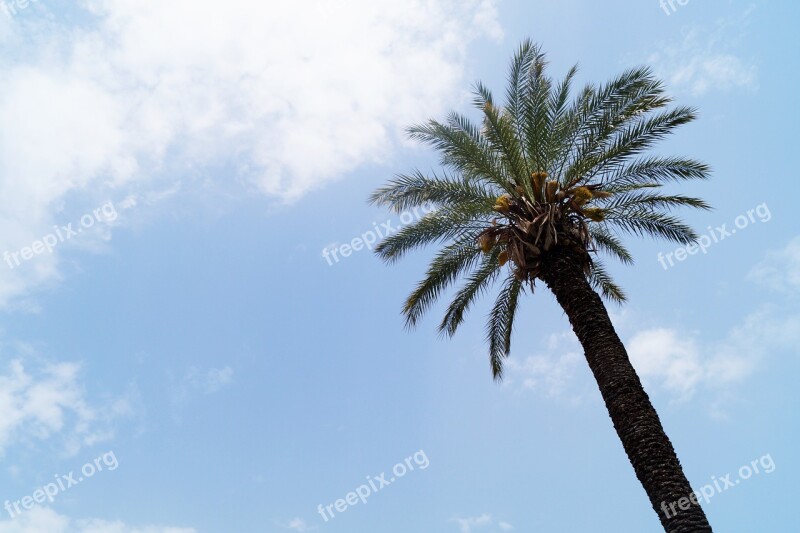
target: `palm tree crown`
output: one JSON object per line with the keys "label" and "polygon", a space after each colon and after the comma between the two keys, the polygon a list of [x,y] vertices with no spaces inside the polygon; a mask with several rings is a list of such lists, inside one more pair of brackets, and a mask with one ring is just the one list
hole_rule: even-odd
{"label": "palm tree crown", "polygon": [[441,155],[442,172],[427,174],[418,171],[398,176],[372,194],[371,201],[399,212],[432,202],[438,209],[382,241],[375,251],[385,260],[394,262],[413,249],[435,243],[441,244],[423,279],[408,298],[402,311],[411,327],[450,285],[461,279],[465,281],[448,306],[439,330],[453,336],[473,302],[504,277],[486,325],[492,371],[496,379],[502,378],[503,361],[510,351],[512,329],[519,296],[527,289],[533,290],[543,261],[558,251],[567,252],[580,263],[590,283],[603,296],[618,303],[626,300],[623,292],[612,280],[597,256],[601,251],[629,265],[634,260],[619,238],[623,234],[647,235],[687,244],[696,241],[696,234],[670,211],[679,206],[709,209],[703,200],[686,196],[661,194],[657,189],[670,182],[708,178],[709,167],[693,159],[647,155],[654,143],[696,117],[693,109],[685,107],[666,109],[671,101],[664,93],[663,84],[646,68],[631,69],[601,86],[588,85],[573,99],[570,93],[576,66],[558,83],[546,75],[546,59],[538,46],[526,40],[512,60],[504,104],[496,103],[490,91],[479,82],[474,89],[474,106],[482,113],[480,126],[455,111],[443,122],[433,120],[409,129],[410,137],[433,146]]}

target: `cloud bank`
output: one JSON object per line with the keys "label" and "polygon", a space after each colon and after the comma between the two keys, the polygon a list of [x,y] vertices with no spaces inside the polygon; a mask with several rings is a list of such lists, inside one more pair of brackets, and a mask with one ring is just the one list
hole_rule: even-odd
{"label": "cloud bank", "polygon": [[[199,180],[212,168],[229,184],[258,191],[285,202],[292,202],[360,165],[387,157],[405,125],[442,112],[461,91],[469,44],[484,36],[500,36],[493,0],[411,0],[403,3],[384,0],[306,0],[276,4],[252,0],[143,2],[139,0],[83,0],[74,13],[50,12],[43,2],[0,24],[0,43],[4,48],[0,91],[0,250],[17,250],[32,243],[57,222],[67,219],[70,208],[90,196],[95,203],[148,189],[159,178]],[[58,277],[58,255],[48,254],[0,277],[0,302]]]}

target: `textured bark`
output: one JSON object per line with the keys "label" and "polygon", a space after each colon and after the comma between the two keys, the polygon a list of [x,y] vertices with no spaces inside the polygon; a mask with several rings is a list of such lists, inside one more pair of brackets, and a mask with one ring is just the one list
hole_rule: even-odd
{"label": "textured bark", "polygon": [[[581,257],[563,249],[550,252],[543,262],[540,275],[565,312],[585,352],[585,356],[597,382],[616,431],[639,480],[646,492],[666,532],[671,533],[708,532],[712,530],[700,505],[687,500],[692,490],[674,450],[648,397],[611,322],[603,302],[587,281],[581,267]],[[689,509],[681,510],[677,504],[683,497],[683,506],[689,505]],[[676,513],[670,510],[671,503]]]}

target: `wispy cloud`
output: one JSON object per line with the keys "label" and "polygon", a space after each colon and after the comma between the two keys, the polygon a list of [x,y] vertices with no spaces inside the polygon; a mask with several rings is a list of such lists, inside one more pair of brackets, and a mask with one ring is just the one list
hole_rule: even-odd
{"label": "wispy cloud", "polygon": [[185,381],[188,386],[196,390],[198,390],[206,394],[212,394],[220,390],[232,382],[233,374],[233,369],[228,366],[221,368],[211,368],[202,372],[193,366],[186,375]]}
{"label": "wispy cloud", "polygon": [[578,366],[585,363],[582,349],[572,331],[550,335],[543,352],[520,360],[516,360],[513,356],[506,361],[507,376],[503,383],[507,387],[518,389],[520,388],[539,392],[551,397],[556,397],[561,395],[570,388],[570,383]]}
{"label": "wispy cloud", "polygon": [[96,519],[74,520],[49,508],[36,507],[11,520],[0,521],[0,533],[136,533],[198,533],[194,528],[185,528],[158,526],[131,526],[119,521],[108,521]]}
{"label": "wispy cloud", "polygon": [[[686,401],[701,391],[709,392],[718,398],[728,396],[732,386],[739,384],[756,370],[773,351],[787,351],[800,344],[800,308],[796,305],[759,304],[722,338],[712,339],[705,337],[702,332],[680,332],[674,328],[654,328],[633,332],[628,341],[629,354],[638,372],[656,388],[668,392],[677,401]],[[748,278],[784,296],[796,294],[800,289],[800,237],[791,240],[781,249],[767,252],[749,273]],[[711,400],[712,414],[725,417],[719,401]]]}
{"label": "wispy cloud", "polygon": [[234,372],[231,367],[227,366],[220,368],[210,368],[202,369],[195,367],[190,367],[186,372],[180,382],[176,384],[173,393],[173,405],[179,408],[184,406],[195,396],[199,394],[206,395],[210,395],[218,392],[232,383]]}
{"label": "wispy cloud", "polygon": [[299,518],[294,518],[285,525],[284,528],[285,529],[296,531],[299,533],[304,533],[312,531],[318,528],[308,525],[303,519]]}
{"label": "wispy cloud", "polygon": [[457,524],[461,533],[472,533],[480,529],[496,531],[510,531],[514,529],[512,525],[507,522],[495,520],[490,514],[484,514],[474,517],[464,517],[466,518],[457,517],[450,520],[451,523]]}
{"label": "wispy cloud", "polygon": [[739,43],[745,38],[748,22],[753,10],[747,10],[740,18],[719,20],[713,28],[693,27],[686,29],[678,40],[660,43],[658,51],[654,52],[646,59],[646,63],[652,65],[657,74],[666,80],[672,90],[685,90],[696,96],[701,96],[711,92],[737,89],[754,90],[758,89],[758,70],[753,60],[743,55]]}
{"label": "wispy cloud", "polygon": [[[800,312],[790,312],[765,304],[747,315],[721,339],[705,338],[701,332],[684,330],[673,327],[657,327],[632,330],[622,336],[633,365],[649,390],[667,395],[673,402],[682,403],[690,400],[701,391],[717,398],[750,376],[771,350],[786,350],[800,342]],[[519,363],[508,360],[508,387],[534,390],[554,398],[575,402],[581,398],[586,384],[578,379],[579,365],[586,365],[581,348],[551,341],[546,353],[530,357]],[[714,415],[725,416],[716,406],[716,401],[712,399],[710,404]],[[572,336],[572,332],[563,332],[564,337]]]}
{"label": "wispy cloud", "polygon": [[689,401],[700,388],[718,389],[740,381],[753,371],[758,353],[755,353],[733,336],[729,339],[720,343],[703,341],[696,335],[688,335],[671,328],[653,328],[637,332],[628,341],[628,351],[634,366],[641,377],[654,390],[662,390],[668,392],[675,402]]}
{"label": "wispy cloud", "polygon": [[800,236],[793,238],[783,249],[768,252],[765,258],[754,267],[749,274],[750,279],[776,292],[783,294],[800,292]]}
{"label": "wispy cloud", "polygon": [[53,362],[28,353],[11,359],[0,357],[0,431],[0,453],[12,445],[22,442],[29,446],[34,442],[58,439],[61,452],[68,456],[75,455],[83,446],[90,446],[113,437],[112,421],[118,417],[131,415],[130,405],[124,397],[112,400],[103,407],[91,405],[80,379],[81,365],[74,362]]}

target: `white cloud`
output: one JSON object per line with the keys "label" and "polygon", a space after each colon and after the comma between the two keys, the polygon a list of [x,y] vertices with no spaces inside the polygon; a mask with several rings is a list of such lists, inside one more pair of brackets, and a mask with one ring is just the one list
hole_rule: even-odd
{"label": "white cloud", "polygon": [[800,237],[794,237],[783,249],[769,252],[766,257],[751,270],[749,278],[777,292],[783,293],[800,291]]}
{"label": "white cloud", "polygon": [[135,527],[126,525],[121,522],[111,522],[97,519],[79,520],[74,520],[57,513],[51,509],[39,507],[25,512],[12,520],[0,521],[0,533],[198,533],[194,528],[183,528],[156,526]]}
{"label": "white cloud", "polygon": [[234,371],[231,367],[226,366],[222,368],[216,368],[200,369],[196,367],[190,367],[182,379],[175,387],[173,391],[173,405],[176,407],[182,407],[186,405],[192,397],[198,394],[210,395],[218,392],[232,383]]}
{"label": "white cloud", "polygon": [[668,392],[678,401],[688,400],[701,389],[717,394],[724,393],[725,389],[742,381],[754,372],[760,362],[773,350],[787,350],[800,343],[800,313],[775,308],[771,306],[762,306],[745,317],[742,323],[731,329],[726,337],[717,341],[703,339],[696,334],[681,334],[676,329],[656,328],[640,331],[633,335],[627,343],[629,354],[636,370],[649,387],[653,385]]}
{"label": "white cloud", "polygon": [[[261,2],[255,0],[143,2],[139,0],[84,0],[78,5],[91,13],[80,28],[61,26],[61,14],[32,12],[3,27],[1,39],[20,50],[0,57],[0,127],[0,250],[17,250],[37,239],[54,224],[65,198],[138,193],[160,178],[190,181],[205,168],[223,168],[240,183],[289,202],[338,178],[359,165],[387,157],[403,126],[442,112],[461,93],[468,45],[479,37],[500,35],[494,0],[384,0]],[[0,304],[34,286],[58,279],[58,256],[49,254],[1,277]]]}
{"label": "white cloud", "polygon": [[194,367],[189,370],[186,377],[186,382],[189,386],[206,394],[212,394],[220,390],[232,382],[233,374],[233,369],[228,366],[221,368],[211,368],[205,371],[201,371]]}
{"label": "white cloud", "polygon": [[703,378],[705,373],[699,350],[694,340],[682,338],[678,332],[672,329],[658,328],[638,332],[628,341],[628,350],[632,363],[643,380],[655,381],[671,392],[682,398],[692,393]]}
{"label": "white cloud", "polygon": [[[668,73],[668,83],[672,86],[687,86],[695,96],[702,96],[712,89],[721,90],[728,90],[732,88],[756,88],[756,71],[754,66],[745,64],[743,60],[731,54],[696,53],[686,62],[675,61]],[[690,45],[684,49],[686,54],[690,54],[692,49]]]}
{"label": "white cloud", "polygon": [[478,517],[458,518],[451,519],[451,522],[457,523],[460,529],[461,533],[471,533],[474,529],[485,526],[490,525],[492,521],[491,515],[484,514]]}
{"label": "white cloud", "polygon": [[701,96],[711,91],[726,91],[734,89],[756,90],[758,86],[757,69],[754,63],[750,60],[738,55],[738,43],[744,36],[751,11],[747,10],[739,19],[721,20],[712,28],[690,28],[678,42],[669,41],[661,43],[658,51],[648,57],[646,63],[651,64],[658,75],[665,79],[669,86],[678,90],[686,90],[696,96]]}
{"label": "white cloud", "polygon": [[[674,402],[682,403],[701,393],[710,396],[711,415],[724,416],[719,400],[729,395],[732,389],[754,373],[771,352],[791,350],[800,343],[800,310],[763,305],[750,312],[721,338],[710,338],[697,331],[685,331],[670,327],[635,329],[629,324],[623,327],[629,334],[622,336],[632,363],[649,391],[664,393]],[[511,388],[539,391],[550,397],[580,399],[585,386],[595,387],[594,380],[589,383],[579,380],[580,365],[586,365],[582,350],[571,331],[549,337],[546,353],[529,357],[520,362],[510,359],[506,362],[508,371],[505,385]],[[587,381],[591,379],[586,372]]]}
{"label": "white cloud", "polygon": [[518,361],[512,356],[506,362],[507,375],[503,385],[510,387],[520,387],[541,392],[548,396],[553,397],[559,396],[564,393],[573,377],[578,365],[585,364],[582,349],[573,333],[571,331],[558,334],[552,334],[548,339],[545,353],[530,356]]}
{"label": "white cloud", "polygon": [[459,517],[451,519],[450,522],[457,524],[461,533],[471,533],[477,530],[491,527],[496,525],[501,531],[509,531],[515,528],[507,522],[502,521],[496,522],[490,514],[483,514],[476,517],[459,518]]}
{"label": "white cloud", "polygon": [[110,438],[114,434],[107,426],[110,421],[119,416],[130,414],[125,398],[109,402],[106,408],[98,409],[89,405],[83,388],[79,381],[80,365],[76,363],[40,361],[22,357],[5,361],[0,370],[0,452],[17,443],[23,442],[29,445],[35,441],[45,441],[57,436],[63,440],[62,446],[64,455],[74,455],[84,446],[90,446]]}
{"label": "white cloud", "polygon": [[299,518],[293,518],[284,528],[289,529],[296,531],[300,533],[305,533],[313,530],[317,528],[308,525],[303,519]]}
{"label": "white cloud", "polygon": [[[623,339],[632,363],[648,390],[664,392],[675,402],[689,401],[699,390],[717,395],[725,391],[726,387],[739,383],[753,372],[760,360],[767,355],[769,349],[785,349],[800,341],[800,314],[783,313],[768,307],[763,307],[749,315],[722,340],[704,339],[696,333],[683,333],[673,328],[652,328],[635,331]],[[580,400],[583,383],[578,380],[579,365],[586,365],[582,349],[570,331],[551,336],[545,353],[529,357],[518,363],[512,358],[507,361],[507,378],[503,384],[509,388],[533,390],[554,398],[568,398],[573,402]]]}
{"label": "white cloud", "polygon": [[[682,335],[674,329],[657,328],[636,332],[628,342],[629,353],[636,369],[643,378],[672,393],[679,399],[688,399],[700,388],[719,390],[726,386],[740,382],[754,371],[770,352],[793,349],[800,343],[800,312],[795,307],[762,305],[751,312],[722,339],[716,341],[703,339],[697,334]],[[794,295],[800,288],[800,237],[795,237],[781,249],[769,252],[748,274],[748,278],[783,295]]]}

